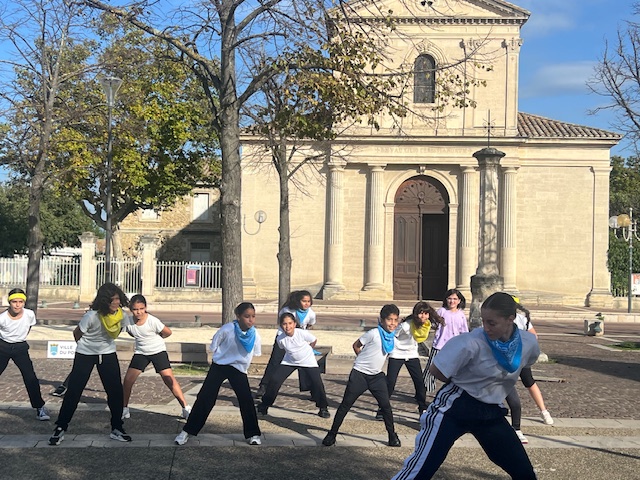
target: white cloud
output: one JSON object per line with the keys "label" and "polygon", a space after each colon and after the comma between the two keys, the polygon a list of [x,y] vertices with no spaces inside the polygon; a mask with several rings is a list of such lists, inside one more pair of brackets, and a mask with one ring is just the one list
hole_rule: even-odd
{"label": "white cloud", "polygon": [[544,97],[573,94],[583,94],[589,92],[586,83],[594,75],[594,68],[597,62],[593,61],[579,61],[575,62],[547,65],[534,72],[529,78],[521,77],[521,83],[520,96],[524,98],[539,97],[544,96]]}
{"label": "white cloud", "polygon": [[[515,0],[517,5],[530,11],[531,16],[523,28],[527,37],[550,35],[555,32],[571,30],[576,29],[580,21],[581,13],[589,9],[589,6],[594,3],[594,0]],[[595,0],[597,4],[599,0]]]}

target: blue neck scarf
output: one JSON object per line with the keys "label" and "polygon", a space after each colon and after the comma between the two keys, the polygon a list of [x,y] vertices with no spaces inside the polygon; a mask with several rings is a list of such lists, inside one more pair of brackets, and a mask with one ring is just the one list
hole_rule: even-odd
{"label": "blue neck scarf", "polygon": [[382,347],[385,354],[389,354],[393,350],[394,346],[395,332],[387,332],[379,323],[377,327],[381,338]]}
{"label": "blue neck scarf", "polygon": [[498,340],[492,340],[488,337],[487,332],[483,330],[484,335],[490,347],[494,357],[501,367],[511,374],[520,367],[522,351],[522,342],[519,329],[514,324],[514,331],[510,339],[505,342]]}
{"label": "blue neck scarf", "polygon": [[308,313],[308,310],[296,309],[296,314],[298,318],[300,324],[303,325],[304,323],[304,321]]}
{"label": "blue neck scarf", "polygon": [[253,350],[255,341],[256,333],[255,327],[251,327],[245,332],[242,331],[237,320],[234,320],[234,324],[235,336],[236,338],[248,353],[249,353]]}

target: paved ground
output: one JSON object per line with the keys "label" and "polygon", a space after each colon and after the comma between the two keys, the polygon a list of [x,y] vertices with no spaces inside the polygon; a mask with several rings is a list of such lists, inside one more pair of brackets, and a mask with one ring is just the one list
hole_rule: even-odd
{"label": "paved ground", "polygon": [[[93,375],[64,442],[59,448],[46,445],[61,400],[47,395],[48,405],[54,413],[52,422],[38,422],[29,406],[19,373],[12,363],[0,378],[0,446],[2,453],[0,479],[45,478],[85,479],[97,475],[102,479],[187,479],[202,478],[227,479],[389,479],[400,467],[403,459],[410,453],[418,425],[408,377],[401,376],[392,402],[403,447],[397,450],[385,446],[386,437],[382,423],[372,419],[376,401],[368,394],[362,396],[345,422],[335,449],[318,446],[332,421],[319,418],[307,395],[298,392],[295,377],[288,380],[269,415],[260,421],[264,444],[259,447],[248,447],[242,440],[240,419],[231,390],[223,388],[218,403],[201,434],[182,448],[171,443],[182,426],[177,403],[155,373],[146,371],[135,385],[132,400],[132,418],[124,425],[135,440],[129,445],[109,440],[105,399],[97,374]],[[640,341],[638,324],[607,325],[607,336],[598,338],[581,336],[582,325],[575,323],[537,322],[542,350],[549,355],[551,362],[534,366],[534,372],[556,423],[552,427],[543,425],[526,390],[520,386],[524,417],[523,429],[529,438],[528,451],[541,479],[631,479],[640,477],[640,414],[638,407],[640,352],[614,351],[609,345],[624,340]],[[472,438],[462,437],[435,478],[442,479],[505,479],[505,475],[486,458]],[[316,332],[319,338],[335,339],[344,355],[331,359],[324,379],[332,415],[341,399],[351,361],[347,356],[349,346],[361,332]],[[35,359],[43,393],[48,393],[70,370],[71,360]],[[201,339],[204,344],[210,340],[212,328],[175,330],[174,339]],[[179,377],[180,382],[191,402],[199,390],[202,377]],[[42,335],[69,334],[69,327],[41,331]],[[256,387],[260,377],[251,376],[252,387]]]}

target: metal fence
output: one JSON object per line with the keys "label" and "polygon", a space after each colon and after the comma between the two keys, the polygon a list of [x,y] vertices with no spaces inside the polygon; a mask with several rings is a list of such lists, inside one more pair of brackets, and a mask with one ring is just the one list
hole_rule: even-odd
{"label": "metal fence", "polygon": [[156,288],[165,289],[200,289],[217,290],[221,289],[221,263],[173,262],[156,262]]}
{"label": "metal fence", "polygon": [[[141,276],[142,270],[142,262],[138,259],[119,259],[111,258],[111,282],[119,286],[125,293],[139,293],[142,289],[142,280]],[[105,256],[97,256],[96,289],[106,282],[105,267]]]}
{"label": "metal fence", "polygon": [[[45,286],[73,286],[78,287],[80,284],[80,259],[76,257],[46,256],[41,259],[39,284]],[[19,286],[23,288],[26,284],[27,280],[28,266],[28,258],[25,256],[10,258],[0,258],[0,286],[9,287]]]}

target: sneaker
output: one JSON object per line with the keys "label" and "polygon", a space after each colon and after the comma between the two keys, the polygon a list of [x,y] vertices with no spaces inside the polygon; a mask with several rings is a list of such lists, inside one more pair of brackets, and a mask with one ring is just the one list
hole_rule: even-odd
{"label": "sneaker", "polygon": [[121,419],[129,419],[130,417],[130,412],[129,407],[123,407],[123,410]]}
{"label": "sneaker", "polygon": [[554,424],[554,420],[553,419],[548,411],[549,410],[542,410],[540,414],[543,420],[546,425],[552,425]]}
{"label": "sneaker", "polygon": [[336,439],[336,434],[329,431],[321,443],[325,446],[331,446],[335,445]]}
{"label": "sneaker", "polygon": [[37,409],[37,419],[41,421],[46,421],[50,420],[50,416],[48,411],[45,406],[44,406]]}
{"label": "sneaker", "polygon": [[259,385],[258,389],[255,394],[255,397],[258,398],[262,397],[265,394],[266,390],[266,389],[265,385]]}
{"label": "sneaker", "polygon": [[60,384],[52,393],[51,391],[51,395],[60,397],[64,396],[67,390],[67,388],[64,384]]}
{"label": "sneaker", "polygon": [[111,433],[110,434],[110,438],[116,440],[123,442],[131,442],[132,440],[131,436],[127,435],[122,429],[113,429]]}
{"label": "sneaker", "polygon": [[261,440],[260,436],[256,435],[254,436],[253,436],[248,440],[248,444],[251,445],[261,445]]}
{"label": "sneaker", "polygon": [[262,403],[261,403],[256,406],[257,412],[261,415],[266,416],[268,413],[268,407],[266,406]]}
{"label": "sneaker", "polygon": [[58,445],[63,441],[64,437],[65,430],[58,426],[57,426],[49,440],[49,445],[53,446]]}
{"label": "sneaker", "polygon": [[528,444],[528,440],[521,430],[517,430],[515,431],[516,433],[518,438],[521,442],[523,444]]}
{"label": "sneaker", "polygon": [[381,409],[378,409],[375,416],[375,419],[380,421],[384,420],[384,418],[383,413]]}
{"label": "sneaker", "polygon": [[182,408],[182,417],[186,420],[187,420],[191,412],[191,406],[187,405],[186,406]]}
{"label": "sneaker", "polygon": [[186,431],[182,430],[176,437],[174,441],[178,445],[183,445],[187,443],[189,435]]}
{"label": "sneaker", "polygon": [[398,433],[394,433],[389,435],[389,437],[388,446],[393,447],[401,447],[401,442],[397,434]]}
{"label": "sneaker", "polygon": [[330,414],[327,408],[320,408],[318,415],[319,416],[323,418],[330,418],[331,415]]}

